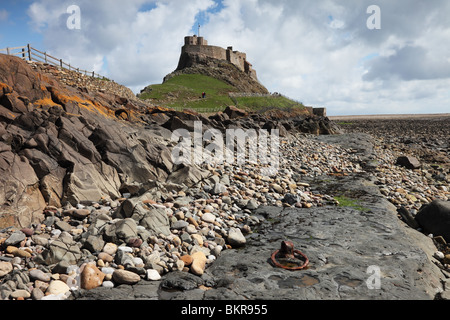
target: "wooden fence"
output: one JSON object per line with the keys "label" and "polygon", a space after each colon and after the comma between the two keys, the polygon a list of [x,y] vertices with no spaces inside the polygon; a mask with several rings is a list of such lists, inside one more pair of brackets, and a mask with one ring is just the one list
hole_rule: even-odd
{"label": "wooden fence", "polygon": [[74,71],[90,76],[100,78],[105,78],[97,73],[85,70],[81,70],[70,65],[66,63],[61,59],[56,58],[50,55],[45,52],[40,51],[34,48],[29,44],[27,46],[10,48],[0,49],[0,53],[5,53],[9,55],[18,56],[25,60],[45,63],[66,69],[70,71]]}

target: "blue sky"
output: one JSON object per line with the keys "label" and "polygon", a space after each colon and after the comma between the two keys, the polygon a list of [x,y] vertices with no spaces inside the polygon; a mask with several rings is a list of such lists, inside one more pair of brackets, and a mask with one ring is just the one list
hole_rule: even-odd
{"label": "blue sky", "polygon": [[[83,69],[95,71],[131,88],[136,93],[150,84],[161,83],[163,78],[176,68],[184,37],[198,32],[197,25],[201,24],[201,33],[211,45],[234,48],[245,53],[257,72],[259,80],[272,92],[279,92],[311,106],[327,107],[329,115],[411,113],[450,113],[450,1],[446,0],[348,0],[344,1],[332,0],[189,0],[15,0],[11,1],[1,0],[0,5],[0,48],[22,46],[30,43],[37,48]],[[82,28],[70,31],[65,23],[68,18],[67,8],[74,4],[80,7]],[[380,10],[381,30],[368,29],[367,22],[372,16],[366,11],[376,2]]]}
{"label": "blue sky", "polygon": [[16,0],[10,1],[2,0],[0,4],[0,48],[26,46],[29,42],[38,47],[42,47],[42,35],[39,33],[32,30],[29,25],[30,19],[26,13],[27,7],[34,1],[30,0]]}

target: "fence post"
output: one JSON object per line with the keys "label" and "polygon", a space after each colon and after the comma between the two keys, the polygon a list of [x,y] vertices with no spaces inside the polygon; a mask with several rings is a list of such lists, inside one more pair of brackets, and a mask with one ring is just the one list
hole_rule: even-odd
{"label": "fence post", "polygon": [[44,53],[44,58],[46,64],[47,62],[47,55],[45,51]]}
{"label": "fence post", "polygon": [[64,60],[60,59],[60,64],[61,70],[63,67],[63,61]]}
{"label": "fence post", "polygon": [[32,61],[31,48],[30,44],[27,44],[28,53],[29,61]]}
{"label": "fence post", "polygon": [[8,47],[6,48],[7,54],[8,55],[10,55],[10,51]]}
{"label": "fence post", "polygon": [[25,52],[25,48],[22,48],[22,58],[25,59],[26,57]]}

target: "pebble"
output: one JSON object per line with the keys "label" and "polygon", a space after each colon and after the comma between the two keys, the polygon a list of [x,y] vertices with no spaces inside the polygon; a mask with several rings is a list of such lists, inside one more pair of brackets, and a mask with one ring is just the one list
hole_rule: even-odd
{"label": "pebble", "polygon": [[47,295],[52,295],[57,296],[61,294],[64,295],[68,292],[70,291],[70,289],[68,285],[62,281],[60,280],[52,280],[45,293]]}
{"label": "pebble", "polygon": [[14,290],[10,295],[11,298],[16,299],[22,298],[24,299],[29,298],[31,297],[31,293],[26,290]]}
{"label": "pebble", "polygon": [[246,244],[246,239],[239,228],[230,228],[227,239],[228,243],[233,247],[240,247]]}
{"label": "pebble", "polygon": [[141,279],[141,277],[137,274],[133,272],[128,271],[119,269],[116,269],[113,274],[112,278],[115,283],[119,284],[123,284],[132,285],[138,283]]}
{"label": "pebble", "polygon": [[4,277],[6,275],[12,271],[13,271],[13,264],[9,262],[6,262],[0,261],[0,278]]}
{"label": "pebble", "polygon": [[157,281],[161,279],[161,276],[157,270],[151,269],[147,269],[146,272],[146,276],[147,280],[153,281]]}
{"label": "pebble", "polygon": [[94,264],[89,263],[84,266],[83,270],[80,275],[80,284],[82,289],[90,290],[98,287],[101,286],[105,277],[105,274],[97,268]]}
{"label": "pebble", "polygon": [[50,274],[46,273],[41,270],[37,269],[34,269],[29,272],[30,279],[35,280],[37,280],[45,282],[49,282],[51,281],[51,277]]}
{"label": "pebble", "polygon": [[208,223],[212,223],[214,222],[216,218],[215,218],[214,214],[207,212],[203,214],[201,218],[202,220],[203,221],[204,221]]}
{"label": "pebble", "polygon": [[194,274],[200,276],[202,276],[205,270],[206,264],[206,260],[207,260],[206,256],[203,252],[199,251],[196,251],[192,256],[192,263],[190,267],[190,271]]}

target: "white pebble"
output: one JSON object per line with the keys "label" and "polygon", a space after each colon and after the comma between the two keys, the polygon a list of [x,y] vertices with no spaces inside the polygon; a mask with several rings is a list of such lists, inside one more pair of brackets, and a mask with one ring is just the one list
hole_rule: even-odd
{"label": "white pebble", "polygon": [[103,287],[110,288],[114,288],[114,283],[111,281],[103,281],[102,286]]}
{"label": "white pebble", "polygon": [[131,253],[133,252],[133,248],[126,246],[121,246],[117,248],[122,251],[127,253]]}
{"label": "white pebble", "polygon": [[113,274],[115,270],[115,269],[110,267],[104,267],[100,270],[105,274]]}
{"label": "white pebble", "polygon": [[147,269],[146,276],[147,274],[147,280],[156,281],[161,279],[161,277],[157,270],[151,269]]}
{"label": "white pebble", "polygon": [[445,256],[444,253],[440,252],[442,251],[438,251],[434,253],[434,257],[439,260],[443,260]]}

